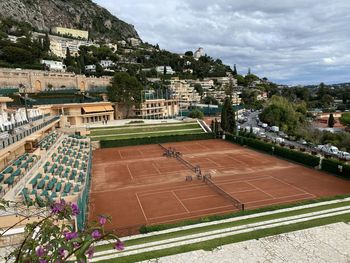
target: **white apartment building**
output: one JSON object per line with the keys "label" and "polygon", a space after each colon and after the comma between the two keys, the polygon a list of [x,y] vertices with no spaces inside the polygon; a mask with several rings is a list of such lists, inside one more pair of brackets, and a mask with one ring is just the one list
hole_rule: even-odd
{"label": "white apartment building", "polygon": [[62,64],[64,63],[60,61],[46,60],[41,60],[41,64],[43,64],[49,71],[64,72],[66,71],[66,65]]}
{"label": "white apartment building", "polygon": [[136,38],[129,38],[127,39],[129,43],[132,47],[137,47],[141,45],[141,40]]}
{"label": "white apartment building", "polygon": [[180,104],[181,109],[188,109],[191,104],[198,103],[200,102],[200,97],[199,95],[194,88],[195,87],[191,87],[189,83],[188,83],[184,80],[180,80],[177,78],[171,80],[170,89],[172,95],[171,95],[174,100],[178,100]]}
{"label": "white apartment building", "polygon": [[75,29],[60,27],[53,27],[51,30],[53,34],[58,34],[63,36],[66,35],[76,38],[80,38],[86,40],[88,40],[89,34],[89,32],[87,31]]}
{"label": "white apartment building", "polygon": [[96,65],[86,65],[85,67],[85,71],[91,73],[95,73],[96,71]]}
{"label": "white apartment building", "polygon": [[98,63],[103,67],[101,68],[106,69],[112,67],[116,65],[113,61],[109,60],[102,60]]}
{"label": "white apartment building", "polygon": [[61,58],[65,58],[66,56],[67,48],[69,48],[71,56],[78,56],[79,54],[79,50],[80,46],[100,46],[91,41],[79,40],[78,40],[54,36],[50,35],[50,49],[53,54]]}
{"label": "white apartment building", "polygon": [[171,75],[175,74],[175,72],[170,66],[160,66],[156,67],[156,69],[157,73],[162,74],[164,74],[164,70],[167,75]]}
{"label": "white apartment building", "polygon": [[135,109],[135,112],[136,116],[141,117],[144,119],[156,119],[169,118],[173,118],[179,115],[180,108],[179,107],[179,102],[176,100],[172,99],[168,100],[164,99],[150,99],[143,102],[142,101],[141,108],[139,109]]}
{"label": "white apartment building", "polygon": [[198,80],[189,80],[189,84],[190,82],[193,87],[196,84],[200,84],[202,86],[203,90],[211,90],[214,86],[214,81],[211,79],[206,79],[202,80],[196,79]]}

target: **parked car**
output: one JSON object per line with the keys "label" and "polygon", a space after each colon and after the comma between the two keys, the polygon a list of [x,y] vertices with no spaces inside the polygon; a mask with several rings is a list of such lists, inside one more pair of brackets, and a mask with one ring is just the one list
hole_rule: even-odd
{"label": "parked car", "polygon": [[268,124],[264,123],[263,122],[261,126],[264,128],[267,128],[268,126]]}
{"label": "parked car", "polygon": [[266,134],[264,132],[260,132],[259,134],[258,132],[258,136],[262,138],[267,138]]}
{"label": "parked car", "polygon": [[252,127],[252,131],[254,134],[258,134],[260,132],[260,128],[256,127]]}
{"label": "parked car", "polygon": [[329,145],[325,145],[322,149],[322,153],[323,152],[326,154],[334,155],[337,156],[339,151],[339,149],[337,147]]}
{"label": "parked car", "polygon": [[272,126],[271,129],[272,132],[277,132],[275,133],[279,132],[279,127],[275,126]]}
{"label": "parked car", "polygon": [[343,160],[350,161],[350,153],[342,151],[339,151],[337,155],[338,157],[339,158]]}
{"label": "parked car", "polygon": [[282,139],[284,138],[278,137],[274,139],[274,142],[277,143],[282,143],[286,140]]}
{"label": "parked car", "polygon": [[299,143],[303,145],[307,145],[307,142],[304,140],[302,139],[298,141]]}

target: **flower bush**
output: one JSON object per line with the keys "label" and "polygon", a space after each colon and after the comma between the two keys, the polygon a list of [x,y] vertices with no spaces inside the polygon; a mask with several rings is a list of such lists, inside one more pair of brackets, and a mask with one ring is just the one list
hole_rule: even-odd
{"label": "flower bush", "polygon": [[[79,208],[75,203],[67,203],[63,199],[50,205],[50,212],[44,217],[38,221],[26,224],[24,239],[20,245],[5,258],[7,261],[11,261],[27,263],[32,262],[47,263],[51,262],[55,263],[72,262],[86,262],[93,257],[95,244],[102,240],[107,240],[111,242],[115,242],[114,248],[117,250],[124,250],[124,245],[116,235],[110,232],[106,232],[104,228],[105,224],[111,220],[106,216],[100,216],[91,226],[87,227],[82,231],[77,231],[74,227],[74,217],[80,213]],[[19,223],[2,232],[2,235],[15,226]],[[7,203],[3,203],[3,210]]]}

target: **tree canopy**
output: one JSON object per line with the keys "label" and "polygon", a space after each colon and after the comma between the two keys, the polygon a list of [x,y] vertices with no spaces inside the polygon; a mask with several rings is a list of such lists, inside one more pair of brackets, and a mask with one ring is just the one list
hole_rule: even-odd
{"label": "tree canopy", "polygon": [[107,87],[108,96],[111,101],[120,103],[126,107],[127,111],[127,117],[131,108],[131,107],[139,105],[141,102],[141,96],[142,86],[136,78],[131,76],[128,73],[122,72],[120,73],[116,73],[112,79],[111,85]]}
{"label": "tree canopy", "polygon": [[267,104],[266,104],[264,109],[260,115],[260,120],[267,123],[271,126],[279,126],[282,130],[292,134],[294,134],[300,125],[305,122],[305,117],[304,113],[306,112],[306,108],[305,103],[292,103],[285,98],[280,96],[273,96]]}

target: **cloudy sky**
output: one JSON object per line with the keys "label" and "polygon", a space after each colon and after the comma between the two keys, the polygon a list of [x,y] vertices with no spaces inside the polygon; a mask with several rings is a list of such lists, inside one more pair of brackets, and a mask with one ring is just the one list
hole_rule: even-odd
{"label": "cloudy sky", "polygon": [[142,40],[154,44],[158,43],[162,49],[179,53],[183,53],[188,50],[194,50],[200,46],[204,48],[207,54],[215,58],[221,58],[225,63],[230,65],[237,64],[238,72],[245,75],[249,66],[252,72],[262,77],[266,77],[278,83],[291,84],[304,84],[325,82],[330,83],[350,82],[350,0],[218,0],[214,1],[200,0],[93,0],[121,19],[134,25]]}

